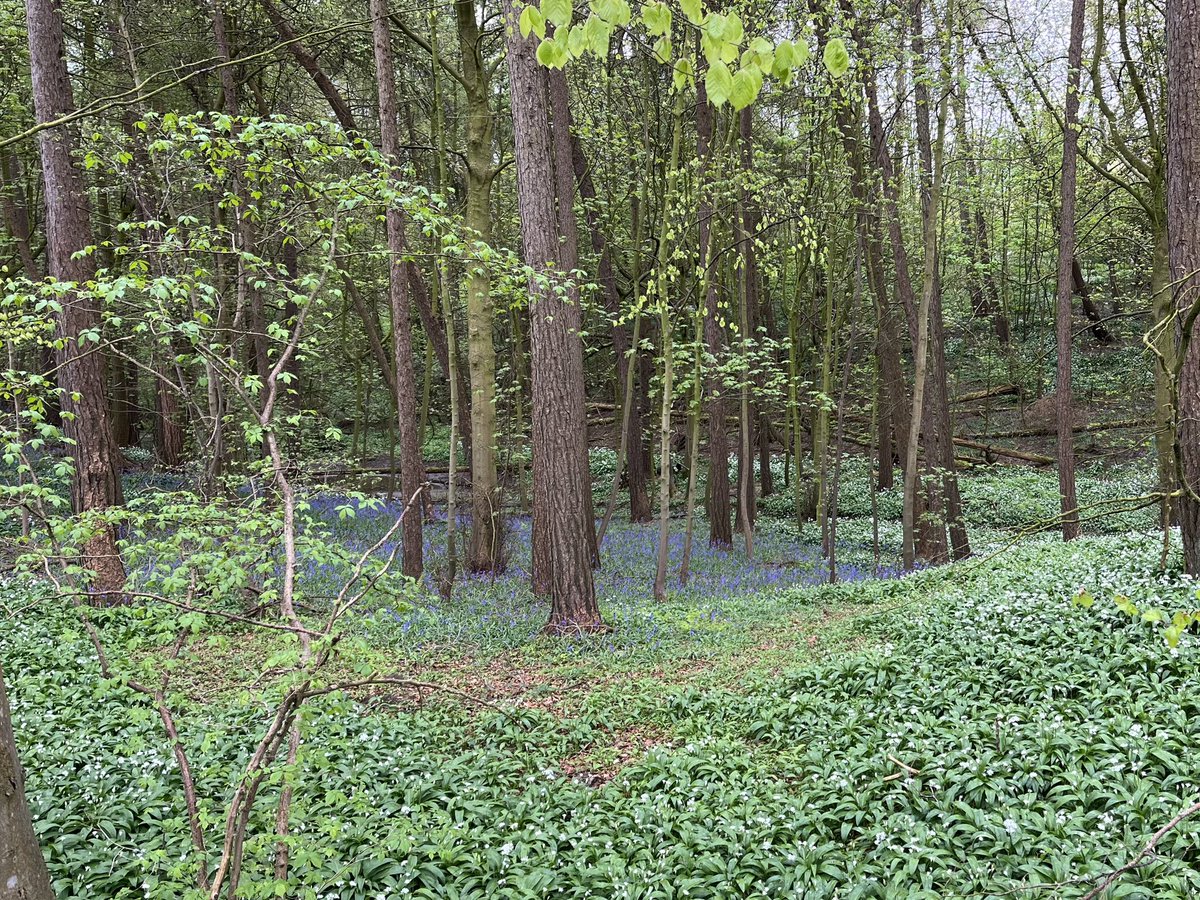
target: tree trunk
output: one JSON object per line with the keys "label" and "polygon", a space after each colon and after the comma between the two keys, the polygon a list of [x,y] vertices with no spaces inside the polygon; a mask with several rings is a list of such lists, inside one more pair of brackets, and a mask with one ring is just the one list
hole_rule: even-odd
{"label": "tree trunk", "polygon": [[[423,487],[424,475],[416,405],[416,379],[413,367],[409,288],[410,280],[404,268],[404,256],[407,251],[403,212],[392,204],[385,213],[388,248],[389,296],[392,315],[393,348],[396,376],[396,402],[401,459],[401,498],[404,503],[418,502],[416,497]],[[370,8],[380,113],[381,147],[385,159],[392,165],[398,165],[400,144],[397,123],[397,106],[394,63],[388,19],[387,0],[371,0]],[[420,578],[423,568],[423,517],[418,514],[405,515],[402,527],[402,572],[409,577]]]}
{"label": "tree trunk", "polygon": [[[931,427],[927,434],[927,502],[931,511],[943,510],[950,535],[950,550],[956,560],[970,554],[955,468],[945,346],[940,269],[940,251],[938,234],[948,100],[944,96],[938,105],[936,144],[930,133],[930,101],[923,27],[923,0],[913,0],[913,47],[918,148],[927,192],[922,192],[922,213],[925,232],[924,289],[931,291],[928,329]],[[935,522],[939,550],[944,547],[946,528]],[[944,551],[936,557],[938,562],[945,558]],[[949,72],[942,73],[948,81]]]}
{"label": "tree trunk", "polygon": [[[467,351],[470,382],[471,462],[472,491],[471,504],[472,525],[467,563],[473,572],[499,572],[504,564],[500,538],[500,498],[497,475],[496,448],[494,313],[487,267],[471,265],[467,277]],[[474,0],[457,0],[455,5],[462,73],[466,88],[466,194],[464,222],[475,240],[486,246],[492,238],[491,192],[496,172],[493,160],[493,139],[494,123],[490,106],[490,71],[483,58]]]}
{"label": "tree trunk", "polygon": [[[754,468],[754,448],[757,443],[755,405],[751,398],[751,385],[762,386],[762,375],[751,378],[750,371],[754,367],[747,358],[741,391],[738,498],[735,529],[744,536],[747,558],[752,552],[756,506]],[[757,211],[749,191],[743,182],[738,195],[738,239],[742,264],[740,271],[740,329],[744,354],[748,353],[757,337],[759,290],[759,281],[756,255],[753,243],[758,223]],[[738,115],[738,128],[740,164],[745,179],[753,172],[752,123],[753,105],[743,108]]]}
{"label": "tree trunk", "polygon": [[1200,119],[1196,116],[1200,106],[1200,0],[1166,0],[1168,89],[1167,190],[1170,278],[1182,328],[1178,421],[1177,462],[1185,491],[1180,504],[1180,520],[1187,571],[1200,574],[1200,446],[1200,344],[1194,339],[1196,310],[1200,308]]}
{"label": "tree trunk", "polygon": [[282,44],[295,60],[307,73],[325,98],[342,128],[348,133],[353,134],[358,131],[358,126],[349,105],[330,77],[321,69],[315,54],[297,34],[289,21],[285,18],[274,0],[259,0],[260,4],[279,35]]}
{"label": "tree trunk", "polygon": [[[726,401],[719,375],[709,375],[707,387],[708,451],[708,513],[710,531],[709,546],[730,547],[732,543],[728,436],[726,430]],[[708,103],[702,79],[697,79],[696,125],[697,135],[697,155],[701,161],[702,170],[699,218],[699,244],[702,257],[707,260],[709,243],[716,239],[713,233],[715,221],[711,199],[706,194],[713,161],[708,157],[713,135],[712,109]],[[720,324],[719,289],[716,277],[710,277],[706,296],[704,333],[707,350],[714,359],[721,360],[724,350],[724,334]]]}
{"label": "tree trunk", "polygon": [[1077,276],[1078,263],[1075,258],[1075,225],[1079,90],[1085,10],[1085,0],[1073,0],[1070,39],[1068,53],[1068,74],[1063,133],[1064,137],[1062,162],[1056,316],[1057,373],[1056,379],[1057,453],[1063,540],[1068,541],[1081,535],[1076,494],[1073,429],[1071,293]]}
{"label": "tree trunk", "polygon": [[[79,344],[81,333],[99,331],[101,324],[99,305],[93,297],[71,289],[59,297],[62,307],[57,323],[59,380],[65,434],[74,441],[75,469],[72,492],[73,508],[78,514],[122,503],[118,448],[114,438],[108,406],[103,355]],[[95,273],[91,255],[74,256],[92,243],[86,185],[73,159],[77,136],[70,126],[58,126],[39,132],[39,143],[45,194],[48,273],[60,282],[86,283]],[[26,0],[26,14],[35,115],[39,123],[51,122],[74,111],[74,105],[66,63],[62,20],[57,0]],[[120,598],[126,575],[117,549],[115,530],[105,525],[83,546],[84,564],[95,574],[89,587],[109,604]]]}
{"label": "tree trunk", "polygon": [[179,400],[172,386],[164,380],[169,377],[164,368],[157,369],[163,377],[155,379],[156,413],[157,411],[154,434],[157,453],[160,462],[164,467],[171,468],[179,466],[182,462],[184,443],[183,429],[180,420]]}
{"label": "tree trunk", "polygon": [[[899,186],[878,101],[877,76],[872,72],[865,78],[868,112],[868,122],[875,163],[881,177],[882,187],[879,199],[894,260],[894,289],[904,314],[915,357],[918,343],[924,340],[925,328],[918,325],[918,306],[911,278],[907,251],[904,241],[899,208]],[[911,537],[915,554],[929,561],[944,559],[947,554],[944,524],[940,521],[941,513],[940,493],[935,479],[928,486],[930,490],[914,496],[910,526],[916,531]],[[906,469],[920,465],[916,452],[921,434],[930,445],[936,436],[935,405],[924,403],[924,387],[921,388],[921,403],[917,403],[917,375],[915,372],[911,418],[917,419],[904,434],[901,463]],[[916,433],[918,442],[914,445],[910,437]]]}
{"label": "tree trunk", "polygon": [[518,198],[524,261],[535,273],[529,280],[533,417],[534,523],[544,536],[542,543],[549,557],[545,575],[552,610],[546,630],[553,634],[603,629],[594,591],[590,529],[590,478],[587,466],[586,424],[580,306],[576,289],[565,295],[556,290],[553,283],[564,277],[560,224],[556,203],[569,204],[571,198],[559,195],[545,70],[535,61],[536,39],[521,37],[515,9],[506,9],[507,62],[510,76]]}
{"label": "tree trunk", "polygon": [[[569,103],[569,91],[565,70],[549,70],[546,76],[551,115],[551,137],[554,168],[559,250],[558,269],[574,281],[579,268],[578,229],[574,208],[574,199],[576,190],[571,135],[571,117]],[[585,427],[576,443],[585,480],[583,500],[583,516],[593,567],[598,568],[600,564],[590,471],[590,457]],[[578,335],[582,324],[581,294],[578,285],[574,284],[568,293],[567,299],[575,313],[574,333]],[[586,384],[581,355],[579,367],[579,396],[586,423]],[[578,345],[582,354],[582,340]]]}
{"label": "tree trunk", "polygon": [[1159,490],[1164,494],[1162,506],[1162,524],[1165,529],[1176,520],[1177,507],[1168,495],[1177,487],[1174,453],[1176,435],[1172,383],[1177,363],[1176,340],[1173,311],[1174,304],[1171,286],[1168,237],[1165,221],[1159,221],[1154,228],[1154,246],[1151,277],[1151,289],[1154,326],[1153,345],[1157,355],[1154,366],[1155,447]]}
{"label": "tree trunk", "polygon": [[55,900],[44,858],[39,845],[25,796],[23,774],[17,752],[2,668],[0,665],[0,900]]}

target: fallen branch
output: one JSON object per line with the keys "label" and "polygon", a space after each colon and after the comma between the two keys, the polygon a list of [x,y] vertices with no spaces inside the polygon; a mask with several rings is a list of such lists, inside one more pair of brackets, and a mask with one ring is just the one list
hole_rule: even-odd
{"label": "fallen branch", "polygon": [[886,758],[904,770],[911,775],[916,776],[921,774],[921,771],[902,762],[893,755],[889,754]]}
{"label": "fallen branch", "polygon": [[[1072,426],[1073,433],[1087,433],[1141,427],[1154,424],[1152,419],[1139,418],[1104,422],[1089,423]],[[989,439],[1005,439],[1025,437],[1047,436],[1056,434],[1056,427],[1038,427],[1036,428],[1022,429],[1000,432],[992,432],[983,436]]]}
{"label": "fallen branch", "polygon": [[1004,384],[985,389],[975,391],[953,398],[952,402],[957,403],[963,403],[1009,395],[1016,395],[1020,393],[1020,389],[1018,385],[1014,384]]}
{"label": "fallen branch", "polygon": [[1053,465],[1057,461],[1052,457],[1029,452],[1005,448],[968,439],[955,437],[952,442],[957,446],[978,450],[987,454],[1018,459],[1040,465]]}
{"label": "fallen branch", "polygon": [[1182,811],[1153,835],[1142,850],[1130,861],[1112,872],[1085,896],[1082,900],[1095,900],[1102,895],[1104,891],[1123,875],[1141,866],[1144,859],[1154,853],[1155,848],[1160,841],[1186,819],[1200,811],[1200,801]]}

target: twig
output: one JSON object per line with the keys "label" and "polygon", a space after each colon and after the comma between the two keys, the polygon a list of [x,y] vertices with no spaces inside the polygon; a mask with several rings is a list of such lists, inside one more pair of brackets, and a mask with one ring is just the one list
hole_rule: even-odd
{"label": "twig", "polygon": [[1160,841],[1186,819],[1200,811],[1200,802],[1196,802],[1178,814],[1151,837],[1143,849],[1127,863],[1111,873],[1083,898],[1083,900],[1096,900],[1103,892],[1123,875],[1142,866],[1145,858],[1153,854],[1155,848]]}
{"label": "twig", "polygon": [[917,776],[921,774],[921,770],[912,767],[904,763],[895,757],[894,755],[888,754],[887,758],[912,776]]}

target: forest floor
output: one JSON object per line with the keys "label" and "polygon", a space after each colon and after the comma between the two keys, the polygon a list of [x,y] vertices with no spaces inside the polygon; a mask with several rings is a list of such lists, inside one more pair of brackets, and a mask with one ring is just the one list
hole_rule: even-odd
{"label": "forest floor", "polygon": [[[786,497],[766,500],[754,558],[708,550],[701,531],[692,580],[662,605],[652,603],[653,527],[615,523],[596,582],[609,634],[564,641],[539,636],[547,611],[527,593],[527,522],[513,521],[508,575],[460,581],[452,600],[376,606],[364,615],[339,664],[347,672],[378,668],[435,686],[326,696],[309,702],[294,783],[292,868],[287,885],[271,881],[276,781],[263,791],[249,849],[247,895],[331,898],[472,897],[759,897],[852,898],[1083,897],[1102,875],[1129,860],[1156,830],[1197,797],[1200,644],[1189,634],[1172,650],[1152,617],[1128,616],[1120,604],[1170,611],[1195,607],[1195,587],[1153,529],[1153,511],[1133,503],[1147,476],[1138,470],[1084,474],[1080,496],[1094,510],[1086,537],[1069,545],[1023,526],[1050,518],[1056,501],[1052,474],[1010,469],[979,473],[963,481],[975,558],[895,578],[897,496],[880,494],[879,579],[864,470],[850,462],[842,495],[839,584],[830,584],[815,534],[769,515]],[[178,773],[157,716],[143,697],[98,676],[96,658],[72,611],[50,602],[20,614],[0,637],[31,798],[61,897],[183,897],[195,879]],[[195,637],[172,681],[178,721],[195,768],[204,821],[217,828],[232,782],[264,721],[279,639],[222,625]],[[1126,875],[1112,897],[1186,898],[1200,893],[1200,825],[1188,822],[1168,834],[1149,863]],[[115,667],[136,676],[155,671],[166,642],[147,610],[118,608],[97,619]],[[346,545],[364,546],[382,532],[387,510],[326,522]],[[429,528],[431,572],[439,566],[441,528]],[[334,574],[315,569],[302,574],[314,594]],[[27,584],[6,587],[9,606]]]}

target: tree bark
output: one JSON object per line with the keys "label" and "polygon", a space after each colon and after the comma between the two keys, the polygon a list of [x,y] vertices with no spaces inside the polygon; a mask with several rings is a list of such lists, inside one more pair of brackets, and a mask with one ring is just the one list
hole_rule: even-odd
{"label": "tree bark", "polygon": [[1174,300],[1171,284],[1168,236],[1165,219],[1154,224],[1154,243],[1151,279],[1151,289],[1154,326],[1152,343],[1157,356],[1155,360],[1154,409],[1155,444],[1159,489],[1164,495],[1162,507],[1162,524],[1165,528],[1175,523],[1177,508],[1169,495],[1177,486],[1174,452],[1176,433],[1172,380],[1177,366],[1176,337],[1174,323]]}
{"label": "tree bark", "polygon": [[[954,559],[966,558],[970,553],[953,455],[953,428],[950,408],[942,305],[940,245],[937,232],[944,175],[943,164],[948,100],[944,94],[937,106],[936,144],[930,133],[930,102],[923,19],[923,0],[913,0],[913,47],[918,149],[928,193],[922,191],[922,216],[926,232],[925,289],[931,290],[928,330],[931,398],[932,430],[928,435],[927,464],[929,476],[926,492],[927,502],[931,510],[943,509],[950,538],[950,551]],[[945,540],[945,530],[938,524],[937,542],[940,550]],[[948,64],[943,61],[943,77],[949,81]]]}
{"label": "tree bark", "polygon": [[11,712],[6,692],[2,665],[0,665],[0,900],[55,900],[44,858],[33,827],[32,817],[25,798],[23,773],[18,756],[12,724]]}
{"label": "tree bark", "polygon": [[1186,567],[1191,574],[1200,573],[1200,452],[1200,344],[1195,339],[1194,323],[1200,304],[1200,119],[1196,113],[1200,108],[1200,0],[1166,0],[1168,89],[1167,166],[1167,195],[1170,278],[1182,329],[1178,419],[1179,426],[1176,444],[1177,466],[1185,490],[1180,503],[1180,520]]}
{"label": "tree bark", "polygon": [[[504,564],[500,538],[500,498],[497,476],[496,447],[494,312],[488,272],[484,265],[470,265],[467,277],[467,343],[470,386],[471,465],[472,485],[471,509],[472,523],[467,563],[472,571],[500,572]],[[489,70],[483,58],[474,0],[456,0],[455,9],[466,101],[466,195],[464,223],[479,243],[488,244],[492,237],[491,192],[496,173],[492,150],[494,123],[490,106],[491,89]]]}
{"label": "tree bark", "polygon": [[544,576],[552,605],[546,631],[554,634],[603,629],[594,591],[590,518],[590,478],[587,466],[586,431],[581,314],[576,291],[559,292],[554,285],[564,277],[564,255],[569,259],[573,250],[562,248],[561,218],[555,204],[570,203],[559,192],[545,70],[535,61],[536,39],[521,37],[515,7],[505,10],[508,71],[510,75],[518,199],[524,260],[536,273],[529,280],[533,417],[534,521],[543,534],[542,545],[548,555]]}
{"label": "tree bark", "polygon": [[[91,342],[80,346],[80,334],[100,332],[101,320],[99,305],[93,296],[74,289],[61,294],[56,332],[61,400],[65,435],[74,442],[75,468],[72,496],[75,513],[98,512],[122,502],[118,448],[115,441],[108,407],[103,356]],[[38,133],[45,196],[48,273],[59,281],[84,284],[96,274],[91,255],[74,256],[92,243],[87,188],[72,156],[78,140],[70,126],[56,126]],[[73,112],[74,105],[65,56],[65,43],[60,8],[56,0],[26,0],[26,14],[35,115],[38,123],[48,123]],[[126,575],[117,549],[115,530],[105,525],[83,546],[84,563],[94,574],[90,587],[105,603],[119,600]]]}
{"label": "tree bark", "polygon": [[[747,185],[743,182],[738,193],[737,237],[741,256],[740,285],[740,330],[743,343],[743,353],[747,353],[757,338],[759,283],[756,254],[753,242],[757,227],[758,215]],[[756,416],[753,411],[756,406],[751,399],[750,365],[748,361],[740,393],[738,504],[735,517],[735,530],[743,534],[748,559],[752,552],[756,508],[754,466],[754,449],[756,442]],[[752,119],[753,104],[742,109],[738,115],[738,129],[740,165],[744,180],[753,172]],[[752,381],[761,387],[762,378],[758,376]]]}
{"label": "tree bark", "polygon": [[[730,547],[732,543],[728,437],[725,424],[727,404],[719,375],[709,375],[707,387],[708,451],[708,492],[709,544],[715,547]],[[702,79],[697,79],[696,125],[697,137],[697,152],[702,168],[699,219],[699,243],[702,259],[709,259],[708,246],[713,239],[714,213],[711,200],[707,195],[710,172],[713,162],[709,157],[713,133],[712,109],[708,102]],[[720,324],[719,287],[716,277],[709,277],[706,297],[704,333],[707,350],[714,359],[720,360],[724,351],[724,333]]]}
{"label": "tree bark", "polygon": [[[413,368],[409,286],[410,280],[405,270],[404,256],[407,251],[403,211],[393,205],[388,208],[386,215],[388,254],[389,296],[392,315],[393,353],[395,364],[396,402],[401,459],[401,492],[405,502],[410,502],[423,489],[424,475],[416,405],[416,380]],[[397,123],[397,104],[394,63],[386,0],[370,0],[370,12],[372,20],[373,48],[379,95],[381,147],[385,159],[392,165],[398,165],[400,145]],[[421,515],[405,515],[402,527],[402,572],[410,577],[419,579],[423,570],[423,523]]]}
{"label": "tree bark", "polygon": [[1085,0],[1073,0],[1068,59],[1068,73],[1063,132],[1064,136],[1061,181],[1059,244],[1056,307],[1056,354],[1057,358],[1056,395],[1058,475],[1063,539],[1069,541],[1081,535],[1076,494],[1073,429],[1071,293],[1078,276],[1078,263],[1075,257],[1075,226],[1079,91],[1085,9]]}
{"label": "tree bark", "polygon": [[[571,117],[569,105],[569,91],[565,70],[549,70],[546,76],[551,116],[551,140],[554,165],[555,196],[559,241],[558,267],[573,283],[567,298],[577,317],[573,332],[578,336],[582,323],[581,297],[575,274],[579,268],[578,227],[574,209],[575,181],[571,139]],[[584,521],[593,567],[598,569],[600,562],[590,472],[589,448],[585,430],[576,443],[586,487],[583,498]],[[582,342],[580,338],[579,395],[586,422],[586,384],[582,361]]]}

